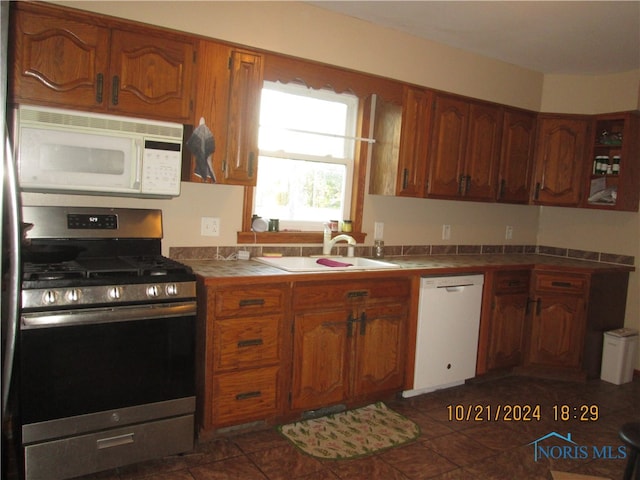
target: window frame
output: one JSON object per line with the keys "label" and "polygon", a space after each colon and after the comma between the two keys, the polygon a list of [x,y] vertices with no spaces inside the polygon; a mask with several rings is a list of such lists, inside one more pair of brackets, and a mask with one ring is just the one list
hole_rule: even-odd
{"label": "window frame", "polygon": [[[370,137],[371,96],[375,94],[402,105],[403,100],[403,83],[389,79],[365,74],[308,60],[271,53],[264,53],[264,81],[287,83],[301,83],[308,87],[317,89],[330,88],[337,93],[350,92],[359,98],[357,117],[356,136],[366,138]],[[253,232],[251,228],[251,219],[253,210],[254,186],[244,186],[242,228],[237,234],[237,244],[299,244],[322,243],[323,232]],[[358,140],[355,145],[350,213],[353,229],[350,234],[360,244],[364,243],[367,234],[362,231],[362,221],[366,183],[367,160],[370,152],[369,143]]]}
{"label": "window frame", "polygon": [[[262,92],[266,89],[286,94],[296,95],[319,100],[340,103],[346,106],[346,130],[341,137],[344,141],[343,153],[340,157],[313,155],[297,152],[284,152],[280,150],[265,150],[259,149],[258,158],[262,157],[288,159],[297,162],[317,162],[327,164],[342,165],[345,169],[345,175],[344,180],[345,184],[344,213],[334,218],[345,219],[350,219],[352,197],[351,192],[355,183],[353,179],[356,149],[356,142],[361,141],[356,134],[358,123],[358,110],[361,100],[350,92],[337,93],[330,89],[317,90],[298,84],[275,82],[264,80]],[[317,220],[313,221],[305,219],[285,220],[281,218],[279,226],[288,225],[290,229],[300,229],[304,231],[318,231],[323,229],[323,221]],[[256,184],[253,201],[255,206],[257,191]],[[320,132],[316,135],[323,136]],[[309,132],[310,136],[315,133]]]}

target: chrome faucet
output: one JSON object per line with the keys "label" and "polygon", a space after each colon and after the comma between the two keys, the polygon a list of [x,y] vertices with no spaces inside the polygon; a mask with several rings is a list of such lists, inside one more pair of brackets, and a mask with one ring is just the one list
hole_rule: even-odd
{"label": "chrome faucet", "polygon": [[342,241],[346,241],[348,244],[347,257],[354,257],[355,247],[357,242],[352,236],[344,234],[337,235],[336,237],[332,238],[331,228],[326,223],[324,227],[323,244],[323,255],[331,255],[331,251],[333,247],[337,242]]}

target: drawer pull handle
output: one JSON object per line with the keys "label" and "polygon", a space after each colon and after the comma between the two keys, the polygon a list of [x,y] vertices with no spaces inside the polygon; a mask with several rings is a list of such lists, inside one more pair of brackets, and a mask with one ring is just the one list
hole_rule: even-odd
{"label": "drawer pull handle", "polygon": [[519,281],[509,281],[508,284],[509,287],[515,287],[520,286],[523,284]]}
{"label": "drawer pull handle", "polygon": [[96,443],[98,449],[103,449],[108,448],[130,444],[134,443],[134,433],[129,433],[121,435],[97,440]]}
{"label": "drawer pull handle", "polygon": [[364,297],[368,296],[369,292],[365,290],[363,291],[351,291],[347,293],[347,298],[357,298]]}
{"label": "drawer pull handle", "polygon": [[259,338],[255,339],[242,340],[237,342],[237,346],[240,347],[258,346],[263,344],[263,339]]}
{"label": "drawer pull handle", "polygon": [[552,286],[556,287],[560,287],[569,288],[573,286],[573,284],[569,282],[559,281],[552,281]]}
{"label": "drawer pull handle", "polygon": [[261,298],[258,298],[254,299],[246,299],[240,300],[239,305],[240,307],[251,306],[261,306],[265,304],[265,300]]}
{"label": "drawer pull handle", "polygon": [[250,391],[248,392],[240,393],[235,396],[236,400],[245,400],[260,397],[261,395],[261,391]]}

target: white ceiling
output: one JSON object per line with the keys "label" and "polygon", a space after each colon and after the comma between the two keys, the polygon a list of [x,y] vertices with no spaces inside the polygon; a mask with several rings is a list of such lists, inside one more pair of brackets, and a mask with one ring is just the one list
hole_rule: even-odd
{"label": "white ceiling", "polygon": [[593,75],[624,72],[640,68],[640,1],[402,1],[327,1],[307,2],[316,6],[465,50],[480,54],[543,73]]}

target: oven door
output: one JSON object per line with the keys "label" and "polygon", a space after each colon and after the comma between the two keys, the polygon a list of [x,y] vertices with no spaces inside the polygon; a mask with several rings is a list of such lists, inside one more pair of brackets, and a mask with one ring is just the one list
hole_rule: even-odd
{"label": "oven door", "polygon": [[[23,313],[21,321],[20,342],[20,386],[21,422],[28,438],[30,425],[36,430],[46,422],[63,427],[64,422],[59,419],[88,417],[97,412],[110,412],[110,419],[121,409],[193,397],[195,390],[195,301],[172,304],[85,309],[43,313]],[[77,424],[69,428],[79,429]]]}

